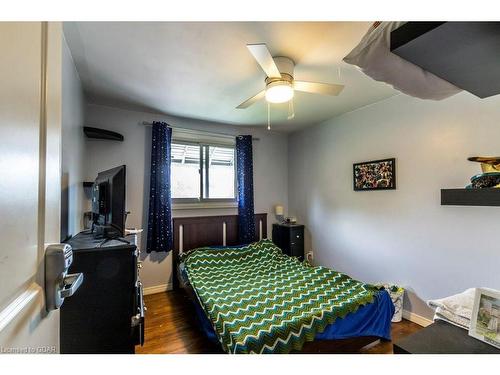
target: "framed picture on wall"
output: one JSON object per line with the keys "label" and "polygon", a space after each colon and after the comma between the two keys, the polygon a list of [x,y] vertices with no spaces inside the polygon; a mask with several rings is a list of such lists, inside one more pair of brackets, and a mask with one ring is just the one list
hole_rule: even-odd
{"label": "framed picture on wall", "polygon": [[353,187],[355,191],[374,190],[379,190],[396,189],[396,171],[395,158],[376,160],[353,164]]}
{"label": "framed picture on wall", "polygon": [[477,288],[476,291],[469,331],[469,335],[475,338],[485,342],[500,349],[500,291],[495,291],[487,289]]}

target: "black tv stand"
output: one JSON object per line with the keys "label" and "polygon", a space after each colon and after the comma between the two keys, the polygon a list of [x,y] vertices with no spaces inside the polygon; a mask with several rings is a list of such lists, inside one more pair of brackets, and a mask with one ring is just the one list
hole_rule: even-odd
{"label": "black tv stand", "polygon": [[139,253],[135,244],[136,240],[133,235],[126,239],[120,238],[105,238],[97,236],[89,231],[85,231],[76,235],[67,242],[73,247],[73,264],[69,267],[69,272],[83,272],[84,278],[82,285],[71,299],[65,300],[60,312],[60,343],[61,353],[71,353],[75,354],[84,353],[90,354],[103,353],[134,353],[135,345],[143,343],[144,336],[144,309],[142,285],[138,276],[138,261]]}

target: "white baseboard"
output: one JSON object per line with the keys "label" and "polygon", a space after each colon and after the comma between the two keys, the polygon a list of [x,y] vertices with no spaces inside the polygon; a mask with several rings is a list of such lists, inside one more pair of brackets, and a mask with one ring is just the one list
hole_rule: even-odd
{"label": "white baseboard", "polygon": [[411,312],[406,310],[403,310],[403,318],[410,321],[415,323],[423,327],[427,327],[429,325],[433,323],[433,321],[431,320]]}
{"label": "white baseboard", "polygon": [[167,283],[169,284],[162,284],[150,287],[148,287],[144,288],[143,293],[144,295],[148,295],[165,292],[165,291],[172,290],[172,283]]}

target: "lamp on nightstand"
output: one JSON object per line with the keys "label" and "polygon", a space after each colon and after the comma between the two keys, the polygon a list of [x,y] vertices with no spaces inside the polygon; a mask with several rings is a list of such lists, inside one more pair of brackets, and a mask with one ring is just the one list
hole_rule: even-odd
{"label": "lamp on nightstand", "polygon": [[275,208],[275,215],[278,222],[279,223],[284,223],[284,210],[283,206],[279,205],[276,205]]}

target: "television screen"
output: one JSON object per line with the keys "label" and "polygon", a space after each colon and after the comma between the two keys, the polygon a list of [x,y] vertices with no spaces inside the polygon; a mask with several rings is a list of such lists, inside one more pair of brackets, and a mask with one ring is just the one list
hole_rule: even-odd
{"label": "television screen", "polygon": [[93,222],[98,234],[103,234],[103,236],[111,238],[124,236],[126,212],[125,214],[125,204],[126,166],[124,165],[105,171],[99,173],[94,183],[92,201]]}

